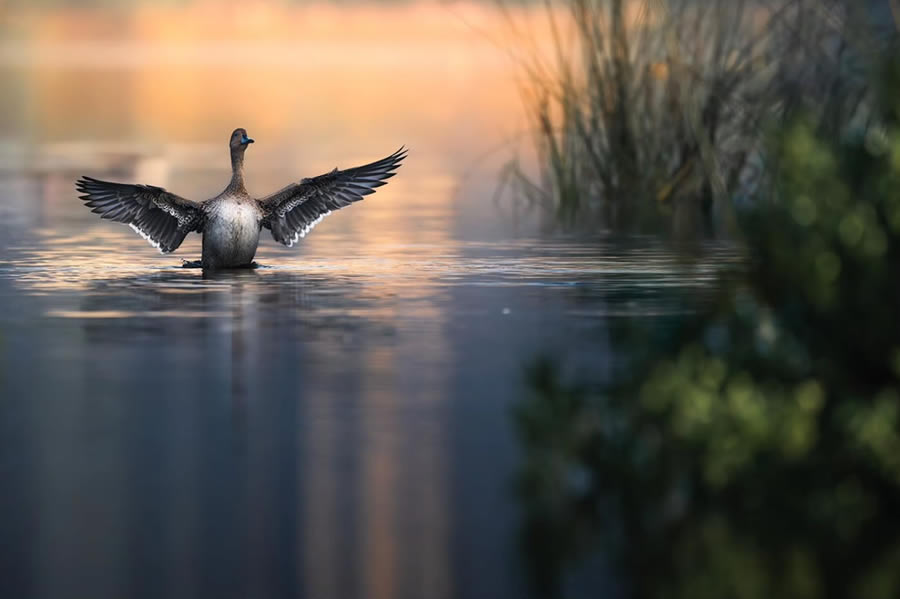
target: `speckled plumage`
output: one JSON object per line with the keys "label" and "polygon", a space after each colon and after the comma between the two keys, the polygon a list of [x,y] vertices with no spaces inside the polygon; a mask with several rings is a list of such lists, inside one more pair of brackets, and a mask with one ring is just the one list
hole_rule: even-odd
{"label": "speckled plumage", "polygon": [[146,185],[114,183],[83,176],[75,185],[86,205],[103,218],[127,224],[163,253],[169,253],[178,248],[190,231],[202,233],[202,266],[209,269],[246,267],[252,265],[262,227],[270,229],[275,240],[290,247],[330,213],[360,200],[392,177],[406,155],[404,148],[381,160],[359,167],[343,170],[336,169],[329,173],[292,184],[275,193],[260,199],[252,198],[243,185],[243,159],[247,146],[253,142],[243,129],[235,129],[230,138],[232,178],[225,190],[210,200],[198,203],[179,197],[162,188]]}
{"label": "speckled plumage", "polygon": [[203,204],[206,215],[206,223],[203,234],[202,251],[202,263],[205,268],[213,268],[249,266],[252,262],[258,245],[261,227],[261,215],[256,202],[248,196],[223,195]]}

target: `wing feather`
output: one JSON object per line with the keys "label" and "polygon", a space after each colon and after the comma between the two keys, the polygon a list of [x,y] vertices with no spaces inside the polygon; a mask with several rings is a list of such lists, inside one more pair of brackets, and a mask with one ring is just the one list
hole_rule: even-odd
{"label": "wing feather", "polygon": [[168,253],[178,248],[189,232],[202,230],[203,212],[200,205],[169,192],[162,188],[148,185],[114,183],[83,176],[76,183],[76,188],[81,194],[80,199],[95,213],[106,219],[127,224],[161,252]]}
{"label": "wing feather", "polygon": [[393,177],[408,151],[402,146],[398,151],[382,159],[363,166],[342,170],[336,169],[329,173],[294,183],[277,192],[258,201],[264,213],[262,225],[271,230],[274,240],[291,247],[300,237],[304,237],[315,225],[332,212],[350,205],[375,192],[376,188],[385,184],[387,179]]}

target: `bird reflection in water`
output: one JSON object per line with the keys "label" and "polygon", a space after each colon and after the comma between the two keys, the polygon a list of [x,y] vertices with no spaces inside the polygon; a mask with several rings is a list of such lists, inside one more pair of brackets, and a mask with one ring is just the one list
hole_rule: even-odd
{"label": "bird reflection in water", "polygon": [[[90,476],[75,458],[33,468],[39,481],[59,476],[61,470],[86,478],[81,486],[104,498],[105,514],[88,532],[80,530],[81,519],[69,517],[94,501],[69,497],[59,506],[41,492],[41,506],[61,516],[44,521],[36,569],[49,581],[73,580],[70,570],[118,572],[102,581],[105,596],[171,596],[175,590],[201,596],[303,596],[307,590],[328,596],[355,595],[360,588],[372,588],[375,597],[410,596],[425,583],[449,588],[444,444],[435,428],[421,426],[422,409],[442,410],[440,401],[409,410],[395,404],[396,386],[407,383],[419,389],[437,371],[421,367],[412,378],[396,379],[396,363],[411,363],[410,356],[397,355],[394,316],[376,308],[372,290],[351,275],[290,272],[266,266],[255,270],[205,272],[175,267],[133,276],[120,272],[79,282],[77,304],[51,315],[58,326],[74,332],[80,353],[91,353],[75,365],[85,380],[103,380],[104,397],[70,390],[64,406],[51,409],[61,428],[52,436],[39,435],[35,442],[53,455],[68,447],[80,448],[80,430],[92,429],[99,456],[91,467],[102,474]],[[107,545],[77,550],[72,543],[88,534],[104,539]],[[418,449],[405,470],[395,468],[398,452],[407,454],[412,443]],[[406,530],[397,515],[427,520],[429,527]],[[100,592],[99,582],[74,581],[72,587]],[[52,418],[39,403],[32,406],[37,418]],[[49,582],[45,596],[53,596],[61,583]]]}

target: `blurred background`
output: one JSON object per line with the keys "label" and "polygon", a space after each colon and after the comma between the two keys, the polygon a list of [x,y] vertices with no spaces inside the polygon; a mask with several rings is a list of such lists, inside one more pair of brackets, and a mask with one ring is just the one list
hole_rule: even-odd
{"label": "blurred background", "polygon": [[[896,61],[898,5],[890,0],[556,0],[545,2],[395,2],[0,0],[0,540],[0,595],[12,597],[899,597],[900,586],[900,320],[900,254],[900,67]],[[406,144],[411,152],[395,179],[363,202],[329,216],[293,249],[277,245],[264,230],[254,271],[210,273],[180,266],[200,256],[200,236],[191,236],[173,255],[161,255],[127,227],[100,220],[79,202],[73,184],[79,175],[156,185],[197,201],[219,194],[231,177],[226,142],[237,126],[256,138],[246,157],[246,187],[260,197],[303,177],[373,161]]]}

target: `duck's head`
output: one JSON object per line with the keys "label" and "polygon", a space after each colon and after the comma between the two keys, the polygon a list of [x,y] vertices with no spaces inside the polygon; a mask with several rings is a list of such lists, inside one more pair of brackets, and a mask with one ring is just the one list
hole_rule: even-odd
{"label": "duck's head", "polygon": [[238,128],[231,134],[229,146],[232,150],[239,149],[244,150],[249,144],[254,143],[254,140],[248,136],[246,130],[242,128]]}

